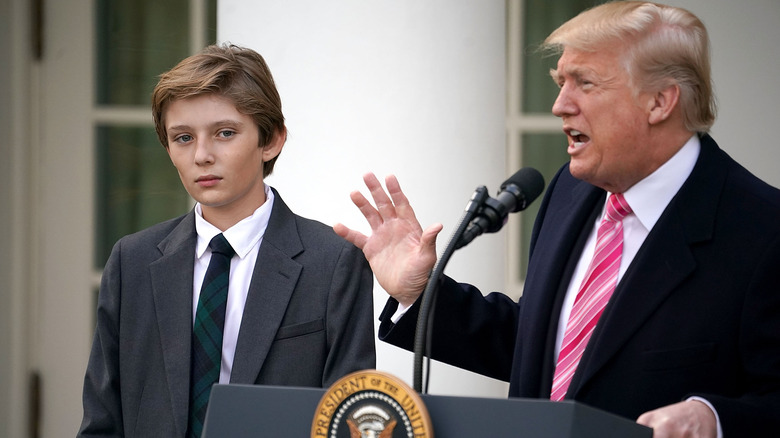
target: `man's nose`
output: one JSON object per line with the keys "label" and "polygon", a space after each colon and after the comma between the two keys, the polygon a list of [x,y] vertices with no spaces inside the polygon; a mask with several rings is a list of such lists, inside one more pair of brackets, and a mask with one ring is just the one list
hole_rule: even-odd
{"label": "man's nose", "polygon": [[552,107],[552,112],[556,117],[561,117],[574,114],[578,110],[572,98],[571,93],[567,85],[563,85],[560,89],[557,97]]}

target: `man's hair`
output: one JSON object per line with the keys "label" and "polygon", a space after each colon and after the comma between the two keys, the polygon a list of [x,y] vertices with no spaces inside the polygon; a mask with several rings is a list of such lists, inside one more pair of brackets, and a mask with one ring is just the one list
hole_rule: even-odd
{"label": "man's hair", "polygon": [[[210,94],[218,95],[231,101],[239,112],[252,117],[259,130],[259,147],[264,147],[272,141],[275,135],[286,135],[280,97],[271,73],[262,56],[253,50],[230,44],[208,46],[199,53],[182,60],[171,70],[161,75],[152,95],[152,110],[156,132],[161,143],[165,148],[169,147],[165,126],[164,113],[169,104],[175,100]],[[272,172],[277,156],[263,165],[263,173],[266,177]]]}
{"label": "man's hair", "polygon": [[624,47],[623,62],[635,91],[655,92],[676,84],[680,89],[680,104],[686,129],[702,133],[707,132],[715,121],[716,107],[710,71],[709,37],[706,28],[697,17],[685,9],[641,1],[619,1],[600,5],[585,11],[562,25],[547,37],[542,46],[546,50],[561,53],[566,47],[579,51],[595,52],[606,47]]}

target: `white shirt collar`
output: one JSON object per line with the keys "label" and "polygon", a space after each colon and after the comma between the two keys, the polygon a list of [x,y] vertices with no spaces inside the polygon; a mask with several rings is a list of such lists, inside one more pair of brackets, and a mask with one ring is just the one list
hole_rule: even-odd
{"label": "white shirt collar", "polygon": [[198,237],[196,245],[196,257],[200,258],[206,250],[211,239],[222,232],[238,256],[243,259],[263,236],[269,220],[274,200],[274,193],[266,183],[265,186],[266,202],[256,209],[252,215],[245,218],[223,232],[203,218],[201,206],[198,202],[195,206],[195,224]]}
{"label": "white shirt collar", "polygon": [[637,183],[624,193],[625,198],[637,218],[647,230],[651,230],[665,209],[690,175],[695,165],[699,155],[701,146],[698,136],[694,134],[676,154],[654,172]]}

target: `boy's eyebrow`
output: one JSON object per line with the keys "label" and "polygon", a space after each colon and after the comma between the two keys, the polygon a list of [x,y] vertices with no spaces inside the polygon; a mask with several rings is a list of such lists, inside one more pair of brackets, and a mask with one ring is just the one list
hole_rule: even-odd
{"label": "boy's eyebrow", "polygon": [[[212,128],[224,125],[243,126],[244,122],[234,119],[222,119],[209,123],[208,127]],[[189,125],[185,124],[178,124],[166,128],[167,131],[183,131],[190,130],[193,128]]]}
{"label": "boy's eyebrow", "polygon": [[170,126],[165,129],[168,131],[184,131],[189,129],[191,128],[187,125],[173,125],[175,126]]}

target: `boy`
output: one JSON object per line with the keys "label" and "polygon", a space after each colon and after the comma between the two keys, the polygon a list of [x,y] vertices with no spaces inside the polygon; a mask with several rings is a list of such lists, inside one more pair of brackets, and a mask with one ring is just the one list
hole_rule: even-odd
{"label": "boy", "polygon": [[335,234],[329,226],[295,215],[263,179],[270,174],[287,138],[279,95],[263,57],[249,49],[226,45],[210,46],[163,74],[153,93],[152,104],[157,133],[185,187],[197,203],[190,213],[125,237],[116,244],[104,270],[98,303],[97,326],[84,384],[84,416],[79,436],[200,436],[211,386],[214,382],[325,387],[349,372],[376,367],[373,335],[372,274],[361,251]]}

